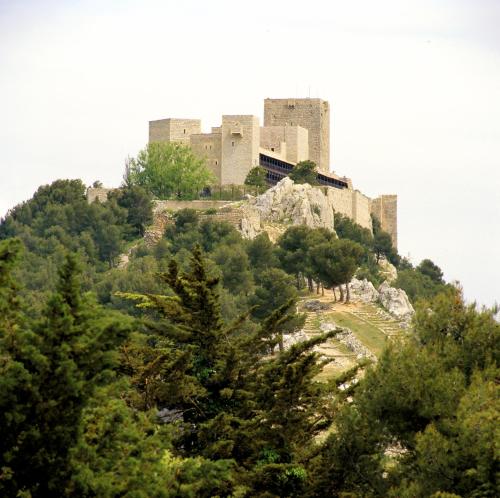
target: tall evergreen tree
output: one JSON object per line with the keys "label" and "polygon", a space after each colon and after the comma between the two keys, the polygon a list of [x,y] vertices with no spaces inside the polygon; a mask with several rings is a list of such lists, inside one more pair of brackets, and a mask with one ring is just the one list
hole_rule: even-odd
{"label": "tall evergreen tree", "polygon": [[107,381],[116,358],[115,348],[127,332],[127,325],[111,316],[107,316],[81,291],[78,266],[75,256],[69,255],[60,270],[58,288],[48,303],[42,318],[31,326],[24,324],[15,333],[15,341],[2,337],[2,382],[7,385],[6,394],[0,398],[0,411],[7,422],[0,429],[1,451],[4,473],[0,482],[0,488],[5,496],[17,496],[20,491],[30,492],[32,497],[41,497],[61,495],[70,479],[72,470],[68,452],[77,442],[82,412],[97,385]]}

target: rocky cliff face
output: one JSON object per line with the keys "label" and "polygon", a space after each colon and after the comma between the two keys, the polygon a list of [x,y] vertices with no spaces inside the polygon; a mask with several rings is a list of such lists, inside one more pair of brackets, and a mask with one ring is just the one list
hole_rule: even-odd
{"label": "rocky cliff face", "polygon": [[294,225],[305,225],[312,228],[323,227],[333,231],[334,225],[334,210],[331,197],[324,194],[322,189],[308,184],[296,184],[288,178],[284,178],[278,184],[257,197],[250,197],[243,203],[242,208],[243,215],[241,225],[242,235],[247,238],[253,238],[266,229],[266,225],[279,223],[285,226]]}
{"label": "rocky cliff face", "polygon": [[349,285],[352,298],[365,303],[378,302],[395,318],[402,323],[403,326],[408,326],[414,313],[414,309],[409,300],[405,291],[397,288],[391,287],[387,281],[382,283],[377,290],[372,283],[365,279],[361,280],[353,278]]}

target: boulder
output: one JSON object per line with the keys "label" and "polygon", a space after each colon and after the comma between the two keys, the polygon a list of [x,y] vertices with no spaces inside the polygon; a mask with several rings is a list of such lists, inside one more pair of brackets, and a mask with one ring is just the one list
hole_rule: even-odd
{"label": "boulder", "polygon": [[303,307],[308,311],[317,311],[326,310],[330,309],[330,305],[329,303],[325,303],[318,300],[309,300],[304,302]]}
{"label": "boulder", "polygon": [[401,289],[397,289],[389,286],[389,285],[386,281],[379,286],[379,301],[384,308],[388,310],[390,314],[400,320],[405,321],[409,320],[414,313],[414,309],[409,300],[405,291]]}
{"label": "boulder", "polygon": [[368,303],[377,301],[379,297],[379,292],[375,288],[371,282],[366,279],[360,280],[353,278],[349,284],[349,288],[352,300],[356,300]]}

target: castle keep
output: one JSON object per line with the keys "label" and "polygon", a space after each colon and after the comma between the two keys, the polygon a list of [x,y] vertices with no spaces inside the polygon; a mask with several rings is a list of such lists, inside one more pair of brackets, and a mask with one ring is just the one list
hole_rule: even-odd
{"label": "castle keep", "polygon": [[391,235],[394,246],[397,247],[397,195],[383,195],[373,200],[353,188],[351,180],[337,175],[330,171],[330,110],[328,102],[314,98],[296,99],[264,99],[264,126],[260,126],[258,117],[253,115],[223,115],[220,127],[212,127],[210,133],[201,133],[201,120],[168,118],[149,122],[149,142],[172,142],[190,146],[194,153],[205,160],[207,165],[217,178],[219,185],[242,185],[251,169],[259,165],[266,169],[268,182],[274,184],[287,176],[296,164],[304,160],[314,161],[318,168],[318,183],[329,189],[335,211],[347,216],[365,228],[372,229],[371,214],[377,217],[383,229]]}

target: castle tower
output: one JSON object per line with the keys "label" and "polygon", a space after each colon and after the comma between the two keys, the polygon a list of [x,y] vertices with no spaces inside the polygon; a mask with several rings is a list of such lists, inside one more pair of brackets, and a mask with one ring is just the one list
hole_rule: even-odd
{"label": "castle tower", "polygon": [[308,130],[309,150],[309,159],[316,163],[320,171],[329,173],[330,139],[330,118],[329,103],[320,99],[314,98],[304,98],[302,99],[265,99],[264,104],[264,126],[300,126]]}
{"label": "castle tower", "polygon": [[190,134],[201,134],[201,121],[194,119],[181,119],[169,118],[167,119],[157,120],[149,122],[149,142],[176,142],[185,145],[190,145]]}
{"label": "castle tower", "polygon": [[394,248],[398,248],[397,223],[397,195],[382,195],[372,200],[371,207],[371,212],[379,221],[383,230],[390,234]]}
{"label": "castle tower", "polygon": [[259,154],[260,132],[258,117],[250,115],[223,115],[222,120],[221,132],[222,144],[222,168],[220,181],[222,185],[230,184],[239,185],[243,185],[247,175],[250,170],[259,164]]}

